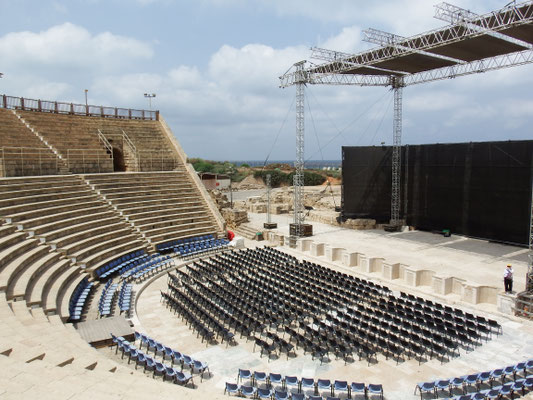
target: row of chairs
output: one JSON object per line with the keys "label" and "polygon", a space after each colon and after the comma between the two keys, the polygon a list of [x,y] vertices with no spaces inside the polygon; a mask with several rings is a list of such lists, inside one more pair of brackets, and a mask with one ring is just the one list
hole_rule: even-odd
{"label": "row of chairs", "polygon": [[102,317],[111,315],[114,299],[118,285],[117,283],[112,283],[112,280],[108,280],[102,292],[99,300],[98,309],[99,315]]}
{"label": "row of chairs", "polygon": [[490,388],[490,389],[481,390],[477,392],[454,396],[445,400],[500,400],[508,397],[512,400],[515,398],[519,398],[526,395],[526,387],[530,392],[533,387],[533,375],[520,379],[512,383],[508,383]]}
{"label": "row of chairs", "polygon": [[174,248],[174,253],[183,258],[195,256],[216,251],[227,248],[230,242],[226,239],[210,239],[205,241],[188,244],[179,245]]}
{"label": "row of chairs", "polygon": [[169,293],[160,292],[165,305],[175,312],[174,313],[178,312],[182,318],[192,330],[197,332],[197,337],[202,337],[202,342],[204,341],[208,344],[221,334],[230,341],[233,336],[229,337],[231,333],[224,328],[217,320],[207,313],[194,302],[186,296],[180,291],[173,287],[169,287]]}
{"label": "row of chairs", "polygon": [[121,337],[112,336],[113,343],[116,345],[116,353],[121,349],[121,359],[126,355],[128,356],[128,365],[132,360],[136,362],[135,368],[140,365],[143,366],[143,371],[152,371],[152,377],[155,378],[156,374],[162,376],[164,380],[168,379],[175,383],[185,386],[190,382],[193,389],[194,385],[192,374],[182,371],[157,360],[140,350],[136,348],[134,344],[129,343],[125,338]]}
{"label": "row of chairs", "polygon": [[143,257],[146,253],[144,249],[141,249],[121,256],[115,259],[96,269],[95,272],[96,276],[100,279],[105,279],[111,277],[114,273],[118,271],[122,268]]}
{"label": "row of chairs", "polygon": [[[433,394],[435,398],[439,398],[439,392],[444,393],[447,391],[451,397],[454,390],[459,390],[461,395],[467,395],[468,388],[473,388],[475,392],[483,392],[484,395],[488,390],[481,390],[482,384],[487,384],[491,389],[506,390],[510,384],[512,385],[518,383],[512,390],[522,389],[521,383],[530,388],[533,383],[533,376],[528,375],[528,371],[533,370],[533,359],[528,360],[504,367],[463,376],[446,379],[441,379],[419,383],[415,386],[415,395],[418,390],[422,398],[423,393],[428,393]],[[497,380],[500,386],[493,387]],[[517,379],[520,375],[522,373],[522,378]]]}
{"label": "row of chairs", "polygon": [[76,321],[80,321],[86,305],[86,302],[94,286],[94,283],[88,281],[88,277],[84,277],[78,284],[74,290],[69,301],[69,320],[74,322]]}
{"label": "row of chairs", "polygon": [[[235,315],[236,309],[239,305],[239,303],[245,303],[250,301],[250,289],[244,293],[241,289],[242,285],[235,285],[232,292],[227,292],[225,296],[221,299],[216,293],[206,293],[206,297],[210,297],[219,304],[223,301],[234,301],[234,304],[226,304],[227,307],[233,309],[233,315]],[[273,287],[265,291],[265,295],[267,294],[272,296],[257,308],[252,308],[249,312],[257,317],[262,318],[264,323],[269,314],[266,309],[273,306],[273,304],[278,298],[279,293],[272,294],[270,291],[276,289]],[[310,351],[322,360],[322,355],[328,354],[312,344],[306,350]],[[273,351],[272,344],[265,345],[260,348],[270,354]],[[190,279],[184,279],[188,281],[194,280],[198,284],[202,285],[192,273]],[[294,302],[293,299],[287,299],[286,306],[290,306],[291,301]],[[211,287],[216,287],[217,283],[210,281]],[[248,318],[244,313],[239,315],[244,318]],[[343,348],[343,346],[340,342],[337,347]],[[209,280],[211,276],[207,275],[204,277]],[[209,292],[210,288],[202,288],[208,292]],[[226,289],[218,287],[221,291],[225,291]],[[273,318],[269,318],[270,322],[273,321]],[[238,279],[238,275],[233,278]],[[230,253],[227,257],[231,257]],[[223,258],[227,256],[219,256]],[[279,313],[278,309],[275,313]]]}
{"label": "row of chairs", "polygon": [[150,258],[146,259],[138,265],[134,266],[121,274],[121,278],[125,280],[130,281],[134,280],[138,283],[141,282],[148,277],[160,271],[170,267],[174,267],[174,260],[168,255],[154,255]]}
{"label": "row of chairs", "polygon": [[124,282],[119,293],[118,301],[118,305],[121,313],[123,312],[127,314],[128,313],[130,312],[132,296],[132,289],[133,285],[128,283]]}
{"label": "row of chairs", "polygon": [[[422,355],[427,354],[431,357],[438,356],[443,360],[448,359],[450,355],[455,356],[459,354],[458,349],[456,338],[444,338],[436,332],[423,331],[420,327],[425,325],[425,320],[416,320],[411,316],[405,314],[404,320],[408,321],[409,325],[413,326],[413,322],[418,331],[416,338],[409,336],[400,341],[391,345],[381,346],[385,355],[390,354],[401,355],[402,353],[419,355],[419,361],[422,360]],[[479,343],[479,333],[476,331],[468,331],[466,335],[460,336],[463,338],[466,345],[475,341]],[[426,335],[426,349],[420,348],[418,338],[419,334]],[[382,296],[392,297],[386,287],[374,288]],[[254,281],[253,277],[249,279],[241,280],[241,284],[246,284]],[[383,316],[385,314],[385,318],[392,319],[393,313],[379,313]],[[261,276],[260,282],[256,283],[265,287],[263,276]],[[254,273],[257,277],[258,271],[261,267],[261,264],[254,269]],[[268,268],[269,273],[277,267],[273,265]],[[399,329],[395,329],[394,338],[398,337]],[[276,289],[273,283],[268,289],[271,291]],[[231,258],[235,254],[230,254],[225,257]],[[279,298],[279,292],[272,297]],[[396,344],[400,344],[400,349],[395,348]],[[257,290],[253,283],[251,289]],[[296,286],[292,282],[292,289]],[[387,321],[385,326],[389,326]],[[319,302],[315,303],[320,306]],[[401,324],[403,320],[399,320]]]}
{"label": "row of chairs", "polygon": [[169,347],[142,333],[134,331],[135,341],[139,340],[139,349],[142,349],[143,343],[148,352],[153,348],[154,356],[161,355],[163,362],[168,357],[172,364],[180,364],[182,371],[185,366],[189,368],[192,375],[196,370],[201,376],[201,380],[203,380],[203,376],[206,371],[210,374],[209,367],[207,363],[193,358]]}
{"label": "row of chairs", "polygon": [[[230,312],[226,310],[224,300],[216,297],[200,296],[207,291],[211,290],[207,287],[200,285],[194,293],[195,301],[188,301],[187,304],[194,304],[195,308],[200,307],[213,317],[207,318],[207,322],[218,327],[222,324],[222,329],[218,330],[216,340],[220,334],[222,341],[226,341],[227,345],[230,343],[235,343],[234,336],[230,329],[241,333],[241,339],[244,335],[247,338],[252,335],[253,329],[259,323],[251,317],[248,319],[239,319],[235,309]],[[175,307],[179,305],[172,297],[173,291],[179,291],[180,285],[188,283],[188,278],[182,283],[181,278],[169,273],[168,280],[169,294],[162,292],[162,297],[168,306],[176,311]],[[213,318],[219,323],[213,323]],[[224,329],[224,325],[229,327]],[[189,287],[190,292],[193,289]],[[176,272],[181,273],[178,269]]]}
{"label": "row of chairs", "polygon": [[215,238],[213,234],[206,235],[192,237],[177,239],[157,244],[156,247],[157,251],[162,253],[170,251],[174,251],[175,248],[182,245],[198,243],[214,239]]}
{"label": "row of chairs", "polygon": [[[339,380],[332,381],[328,379],[300,378],[296,376],[286,376],[276,373],[268,373],[256,371],[252,372],[246,369],[239,369],[237,377],[237,384],[230,384],[230,392],[234,392],[241,381],[247,384],[245,386],[253,387],[258,390],[269,389],[272,396],[276,392],[293,396],[296,394],[301,395],[321,396],[326,391],[328,396],[334,397],[336,393],[345,392],[350,399],[353,393],[362,393],[366,398],[369,395],[378,395],[383,399],[383,386],[380,384],[367,384],[360,382],[353,382],[349,385],[347,381]],[[292,392],[292,388],[296,388],[296,392]]]}

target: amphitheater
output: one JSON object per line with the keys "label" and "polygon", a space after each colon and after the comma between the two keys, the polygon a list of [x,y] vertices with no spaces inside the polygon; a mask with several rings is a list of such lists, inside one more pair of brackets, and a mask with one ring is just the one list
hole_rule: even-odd
{"label": "amphitheater", "polygon": [[[362,232],[315,222],[315,236],[288,246],[288,217],[274,216],[279,228],[267,233],[265,242],[244,239],[244,249],[227,242],[225,223],[159,112],[88,106],[2,96],[0,107],[0,267],[1,353],[0,399],[67,399],[226,398],[230,396],[277,399],[375,398],[396,399],[437,398],[532,398],[533,332],[531,321],[516,315],[512,307],[514,295],[502,294],[501,275],[506,262],[514,262],[516,291],[523,287],[526,265],[523,249],[511,248],[499,253],[489,243],[481,253],[447,246],[429,234],[413,232],[408,239],[376,231]],[[259,230],[264,216],[251,214],[247,230]]]}

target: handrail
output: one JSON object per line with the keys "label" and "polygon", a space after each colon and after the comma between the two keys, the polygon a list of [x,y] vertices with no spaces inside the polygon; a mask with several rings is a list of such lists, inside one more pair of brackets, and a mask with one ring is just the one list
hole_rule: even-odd
{"label": "handrail", "polygon": [[129,137],[125,132],[126,131],[122,130],[123,136],[123,140],[128,144],[130,148],[133,152],[135,155],[137,152],[136,146],[133,143]]}
{"label": "handrail", "polygon": [[139,155],[136,147],[132,141],[123,129],[122,128],[123,139],[123,143],[126,143],[129,147],[133,155],[134,161],[135,167],[134,165],[136,171],[140,171],[139,159]]}
{"label": "handrail", "polygon": [[111,155],[113,154],[113,150],[112,146],[107,139],[102,133],[100,129],[97,129],[99,139],[104,145]]}
{"label": "handrail", "polygon": [[34,111],[61,114],[78,115],[96,117],[101,117],[122,119],[159,120],[159,111],[130,109],[113,107],[70,103],[37,99],[31,99],[19,97],[8,96],[4,94],[1,98],[0,104],[0,108],[28,111]]}

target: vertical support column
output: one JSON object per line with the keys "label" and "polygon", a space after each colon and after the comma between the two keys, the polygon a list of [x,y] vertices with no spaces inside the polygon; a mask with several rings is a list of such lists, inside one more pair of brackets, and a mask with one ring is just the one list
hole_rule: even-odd
{"label": "vertical support column", "polygon": [[528,269],[526,279],[526,291],[533,291],[533,181],[532,183],[531,191],[530,215],[529,249],[528,260]]}
{"label": "vertical support column", "polygon": [[392,166],[392,177],[391,200],[391,216],[390,225],[393,227],[400,227],[400,216],[399,218],[401,201],[400,195],[401,173],[401,148],[402,126],[402,92],[404,84],[402,78],[395,77],[393,80],[394,102],[393,133]]}
{"label": "vertical support column", "polygon": [[294,197],[294,236],[298,237],[302,237],[302,225],[304,221],[303,192],[304,180],[304,148],[305,130],[304,107],[305,96],[304,91],[306,82],[304,68],[305,60],[295,64],[296,70],[296,147],[295,174],[293,179]]}
{"label": "vertical support column", "polygon": [[270,208],[271,204],[270,200],[271,190],[271,174],[267,174],[266,176],[267,196],[267,224],[270,224],[271,222],[271,213]]}

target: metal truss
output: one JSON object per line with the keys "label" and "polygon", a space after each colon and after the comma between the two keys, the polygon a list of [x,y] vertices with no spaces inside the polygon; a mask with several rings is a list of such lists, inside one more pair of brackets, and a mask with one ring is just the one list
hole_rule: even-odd
{"label": "metal truss", "polygon": [[[348,73],[358,67],[369,67],[376,63],[393,59],[397,57],[434,48],[487,34],[487,31],[496,32],[513,27],[533,22],[533,0],[467,20],[469,24],[457,24],[438,29],[402,40],[400,36],[393,35],[394,45],[387,45],[354,55],[335,52],[328,54],[333,57],[326,60],[329,62],[308,69],[308,72],[319,71],[323,74],[339,74]],[[345,83],[363,86],[380,86],[371,84],[365,84],[367,80],[371,82],[375,77],[370,77],[360,83]],[[328,55],[325,50],[315,50],[313,55],[318,55],[322,60]],[[282,87],[289,86],[291,81],[290,77],[281,77]],[[369,30],[370,34],[374,39],[378,36],[375,32]],[[469,64],[458,60],[458,67]],[[336,84],[338,80],[332,80],[331,84]],[[439,58],[436,54],[431,56]],[[389,74],[394,72],[388,70]],[[526,45],[531,49],[531,45]],[[511,42],[513,39],[508,37]]]}
{"label": "metal truss", "polygon": [[304,221],[303,191],[304,187],[304,146],[305,142],[304,138],[305,124],[304,111],[306,75],[304,70],[305,60],[295,64],[296,72],[296,149],[295,172],[293,179],[294,197],[294,214],[295,236],[300,237],[302,234],[302,225]]}
{"label": "metal truss", "polygon": [[[414,74],[407,74],[403,75],[404,85],[408,86],[453,78],[507,68],[533,63],[533,50],[526,50],[521,52],[513,53],[457,65],[422,72]],[[331,72],[321,73],[313,72],[313,68],[309,68],[306,73],[307,77],[307,83],[312,84],[347,85],[362,86],[393,86],[394,76],[370,75],[340,74],[333,72],[334,68],[332,65]],[[280,77],[280,87],[287,87],[295,84],[295,72],[290,72]]]}
{"label": "metal truss", "polygon": [[400,210],[401,202],[400,198],[401,162],[401,148],[402,126],[402,101],[403,79],[398,77],[393,84],[394,96],[394,107],[393,130],[392,169],[391,207],[391,216],[390,225],[397,227],[400,226]]}
{"label": "metal truss", "polygon": [[371,28],[367,28],[369,29],[363,30],[363,36],[364,34],[363,40],[367,42],[377,44],[383,46],[389,45],[391,46],[399,44],[407,39],[405,37],[383,31],[377,29]]}
{"label": "metal truss", "polygon": [[467,21],[472,20],[479,17],[479,15],[470,11],[454,5],[450,4],[446,2],[443,2],[435,5],[435,18],[452,24],[456,24]]}

